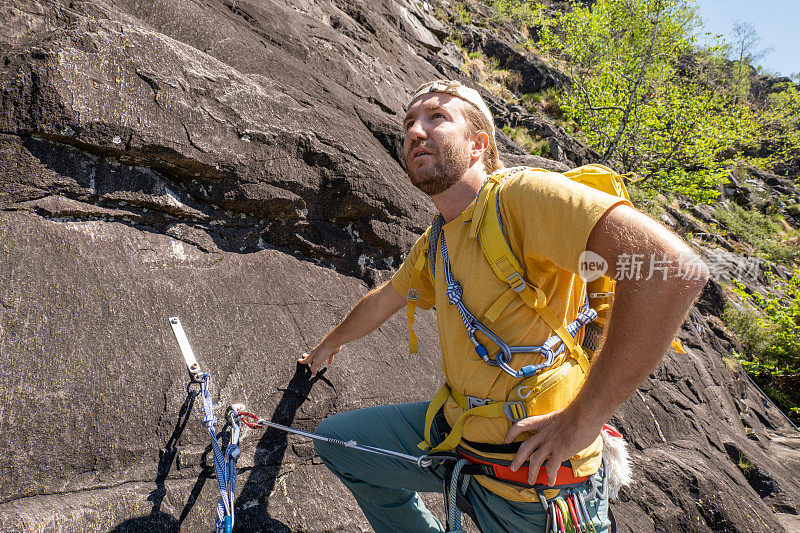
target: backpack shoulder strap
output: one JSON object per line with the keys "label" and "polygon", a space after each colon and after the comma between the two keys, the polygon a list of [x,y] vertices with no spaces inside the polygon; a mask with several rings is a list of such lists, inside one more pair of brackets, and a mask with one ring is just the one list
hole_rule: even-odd
{"label": "backpack shoulder strap", "polygon": [[498,208],[498,196],[502,181],[492,180],[484,186],[486,193],[483,199],[479,196],[480,205],[476,204],[475,214],[472,219],[474,225],[476,215],[480,212],[477,232],[483,253],[498,279],[509,284],[509,288],[489,309],[485,314],[486,318],[493,322],[506,307],[518,296],[525,304],[534,309],[537,313],[559,337],[584,370],[588,372],[589,361],[581,347],[569,333],[564,325],[546,304],[546,297],[541,289],[527,282],[524,277],[524,269],[513,253],[502,231]]}

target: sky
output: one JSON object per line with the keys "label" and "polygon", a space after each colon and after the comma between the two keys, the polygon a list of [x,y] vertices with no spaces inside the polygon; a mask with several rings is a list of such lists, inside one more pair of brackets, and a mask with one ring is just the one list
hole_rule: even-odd
{"label": "sky", "polygon": [[787,75],[800,72],[800,33],[798,26],[800,22],[800,0],[697,0],[704,23],[705,30],[714,34],[730,35],[733,25],[738,21],[751,23],[762,38],[759,48],[774,47],[759,63],[769,71]]}

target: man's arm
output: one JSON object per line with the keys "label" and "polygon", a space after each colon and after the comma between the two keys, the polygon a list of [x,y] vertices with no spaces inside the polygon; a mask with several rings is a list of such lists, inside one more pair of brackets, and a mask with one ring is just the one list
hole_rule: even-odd
{"label": "man's arm", "polygon": [[310,353],[305,353],[298,359],[299,363],[310,365],[311,373],[315,375],[322,364],[326,361],[331,364],[335,355],[340,351],[342,345],[365,336],[381,325],[392,315],[405,305],[405,299],[388,281],[367,293],[337,326],[332,329]]}
{"label": "man's arm", "polygon": [[511,466],[515,471],[530,456],[530,484],[547,458],[548,483],[553,485],[560,464],[593,442],[604,424],[649,374],[666,352],[671,340],[683,321],[688,310],[708,279],[708,269],[681,239],[650,218],[625,205],[618,205],[607,212],[596,224],[589,237],[587,249],[600,255],[612,266],[621,257],[642,254],[647,262],[653,257],[669,267],[666,276],[659,270],[648,280],[649,269],[644,268],[640,279],[617,279],[614,305],[604,345],[593,362],[585,383],[574,400],[564,410],[519,420],[509,431],[506,439],[509,443],[522,433],[536,431],[535,435],[523,442]]}

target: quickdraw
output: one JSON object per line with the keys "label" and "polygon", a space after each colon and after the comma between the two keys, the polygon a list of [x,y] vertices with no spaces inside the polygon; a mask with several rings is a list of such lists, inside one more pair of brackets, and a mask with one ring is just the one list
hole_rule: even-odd
{"label": "quickdraw", "polygon": [[239,446],[240,426],[236,417],[228,416],[231,427],[230,441],[223,454],[217,438],[216,429],[217,418],[213,413],[213,404],[211,390],[211,374],[205,374],[201,386],[201,394],[203,401],[204,417],[203,422],[206,426],[210,434],[214,459],[215,472],[221,496],[217,503],[217,510],[216,529],[217,533],[231,533],[234,523],[234,492],[237,472],[236,465],[240,452]]}

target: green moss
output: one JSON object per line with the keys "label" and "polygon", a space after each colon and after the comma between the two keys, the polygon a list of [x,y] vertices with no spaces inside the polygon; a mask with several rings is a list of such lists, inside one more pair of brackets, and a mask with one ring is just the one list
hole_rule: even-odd
{"label": "green moss", "polygon": [[501,129],[505,134],[524,150],[530,154],[545,157],[550,157],[549,141],[545,139],[535,139],[531,136],[526,128],[522,127],[511,128],[507,126]]}
{"label": "green moss", "polygon": [[798,234],[796,230],[787,229],[781,222],[777,215],[765,215],[756,210],[746,210],[736,204],[730,203],[727,207],[720,204],[715,207],[715,217],[728,233],[734,234],[741,240],[749,244],[768,260],[784,264],[793,264],[798,257],[798,246],[792,242],[796,240]]}

